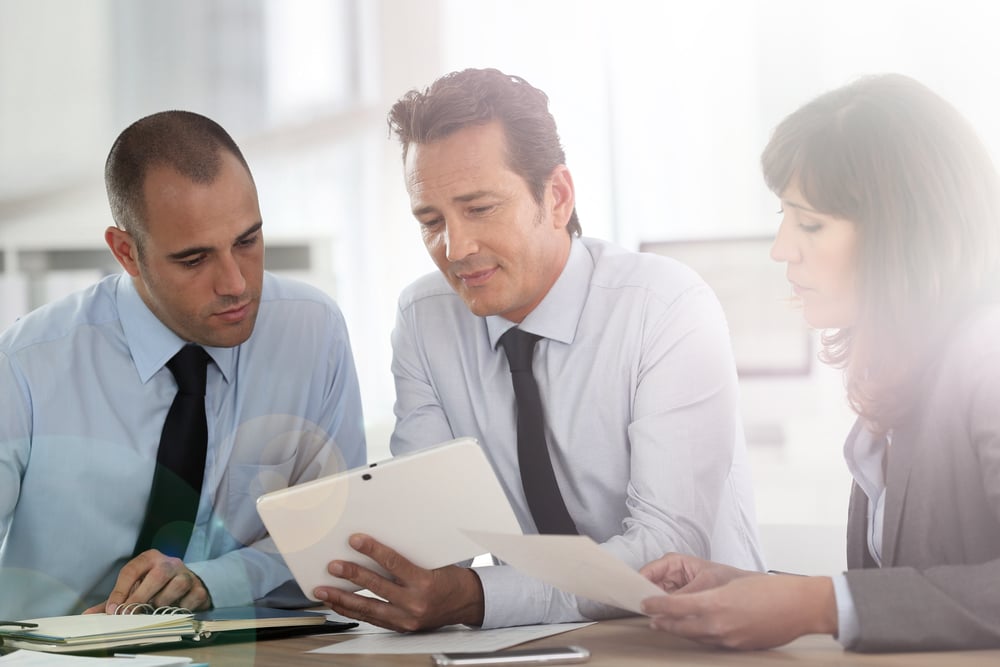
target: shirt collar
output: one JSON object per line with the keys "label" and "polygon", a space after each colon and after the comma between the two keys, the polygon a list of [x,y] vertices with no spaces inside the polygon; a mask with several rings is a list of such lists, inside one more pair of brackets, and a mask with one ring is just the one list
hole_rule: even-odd
{"label": "shirt collar", "polygon": [[[119,278],[116,290],[117,307],[126,342],[141,382],[145,383],[157,372],[186,344],[185,340],[178,336],[159,320],[147,306],[136,289],[132,278],[124,272]],[[229,383],[234,374],[237,348],[205,347],[204,348],[220,370],[225,381]]]}
{"label": "shirt collar", "polygon": [[[566,263],[559,277],[542,300],[524,319],[519,325],[522,330],[567,344],[573,343],[589,292],[590,280],[594,270],[593,259],[580,239],[574,236]],[[518,325],[498,315],[485,317],[491,346],[495,349],[501,336],[509,329]]]}
{"label": "shirt collar", "polygon": [[848,467],[854,479],[873,503],[885,487],[885,478],[883,470],[883,459],[886,455],[887,439],[873,434],[859,419],[850,437],[844,443],[844,457]]}

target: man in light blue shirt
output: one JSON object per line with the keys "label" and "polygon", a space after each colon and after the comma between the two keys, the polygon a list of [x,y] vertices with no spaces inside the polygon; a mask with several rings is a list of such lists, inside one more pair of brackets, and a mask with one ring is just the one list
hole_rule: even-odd
{"label": "man in light blue shirt", "polygon": [[[255,512],[257,495],[366,462],[359,388],[344,319],[333,301],[312,287],[265,273],[262,224],[254,182],[241,152],[226,132],[211,120],[188,112],[164,112],[137,121],[117,138],[106,164],[106,183],[116,226],[106,229],[105,240],[125,271],[24,316],[0,337],[0,618],[24,618],[104,609],[132,601],[197,608],[250,604],[292,578]],[[166,364],[185,344],[201,345],[209,357],[204,401],[208,441],[196,517],[184,557],[171,557],[153,548],[133,555],[150,496],[161,431],[178,386]]]}
{"label": "man in light blue shirt", "polygon": [[[397,422],[391,443],[394,454],[407,453],[456,436],[475,436],[482,444],[526,533],[540,532],[538,516],[523,483],[525,461],[521,461],[512,373],[501,339],[516,327],[538,338],[531,366],[543,407],[545,443],[557,485],[574,527],[636,569],[667,551],[701,554],[760,570],[749,469],[737,402],[736,375],[724,316],[715,295],[693,271],[669,259],[629,252],[600,240],[581,238],[572,181],[544,92],[495,70],[466,70],[441,78],[425,91],[410,91],[389,114],[403,148],[406,185],[424,242],[440,271],[417,280],[401,294],[393,340]],[[394,576],[391,581],[351,562],[333,561],[330,572],[371,590],[387,602],[326,587],[315,592],[338,613],[403,631],[459,623],[489,627],[584,620],[621,613],[560,592],[507,566],[422,570],[368,536],[353,536],[351,546],[382,564]]]}

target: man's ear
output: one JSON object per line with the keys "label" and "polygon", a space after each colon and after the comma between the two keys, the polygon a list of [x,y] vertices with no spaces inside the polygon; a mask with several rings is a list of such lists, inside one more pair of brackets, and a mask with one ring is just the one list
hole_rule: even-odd
{"label": "man's ear", "polygon": [[565,165],[558,165],[552,172],[547,185],[547,195],[551,197],[552,224],[560,229],[565,228],[569,221],[575,206],[575,193],[571,173]]}
{"label": "man's ear", "polygon": [[138,252],[137,247],[131,234],[114,226],[109,226],[105,232],[105,240],[113,255],[125,270],[128,273],[133,277],[139,275]]}

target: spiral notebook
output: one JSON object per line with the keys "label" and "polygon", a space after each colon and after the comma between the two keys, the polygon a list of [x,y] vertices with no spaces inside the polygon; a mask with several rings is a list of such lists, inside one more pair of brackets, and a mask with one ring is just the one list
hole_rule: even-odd
{"label": "spiral notebook", "polygon": [[358,624],[329,621],[324,613],[256,607],[221,608],[195,613],[180,608],[164,607],[155,610],[149,605],[129,605],[122,613],[77,615],[31,619],[0,627],[0,643],[6,648],[16,648],[52,652],[81,652],[128,647],[133,649],[168,643],[262,639],[301,634],[317,634],[342,631]]}

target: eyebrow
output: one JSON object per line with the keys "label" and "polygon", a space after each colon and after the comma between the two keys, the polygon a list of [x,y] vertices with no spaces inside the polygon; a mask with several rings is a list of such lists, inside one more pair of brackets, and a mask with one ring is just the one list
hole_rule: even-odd
{"label": "eyebrow", "polygon": [[[214,248],[210,246],[201,246],[188,248],[166,255],[169,260],[181,260],[194,255],[209,253],[213,252]],[[235,242],[240,242],[252,236],[261,230],[262,226],[262,222],[258,221],[242,233],[236,238]]]}
{"label": "eyebrow", "polygon": [[[467,203],[488,196],[496,196],[496,192],[488,190],[480,190],[469,193],[460,195],[453,198],[451,202],[462,203]],[[412,210],[413,216],[419,216],[438,211],[437,207],[429,205]]]}
{"label": "eyebrow", "polygon": [[797,203],[787,199],[782,198],[781,201],[782,205],[797,209],[811,213],[819,215],[824,215],[824,214],[816,210],[802,204]]}

